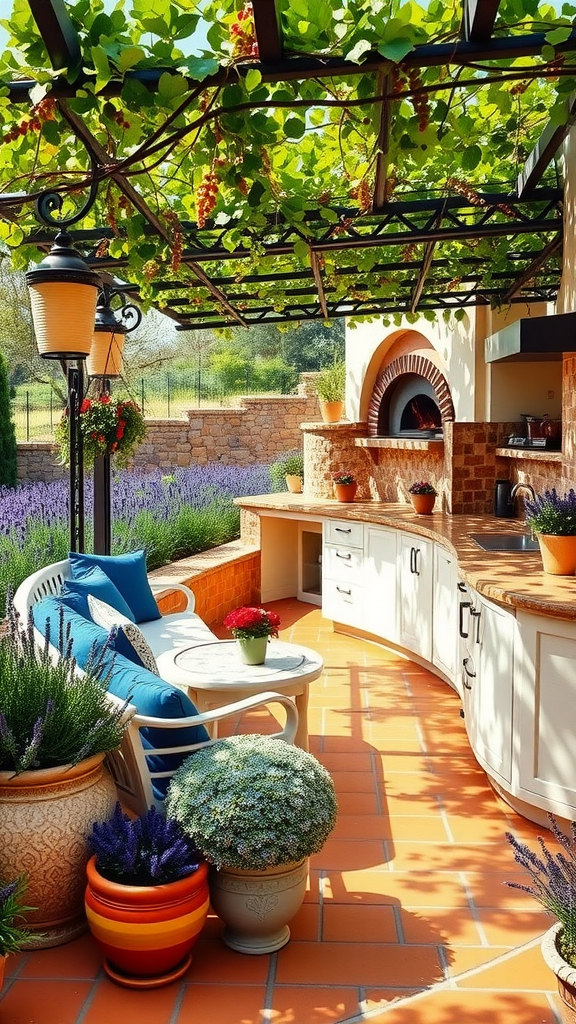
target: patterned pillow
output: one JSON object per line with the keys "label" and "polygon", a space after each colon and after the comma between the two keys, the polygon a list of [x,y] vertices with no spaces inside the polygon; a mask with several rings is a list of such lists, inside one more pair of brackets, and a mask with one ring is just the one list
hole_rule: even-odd
{"label": "patterned pillow", "polygon": [[92,595],[88,595],[87,601],[92,621],[109,632],[113,629],[117,630],[114,648],[130,660],[142,666],[155,674],[159,675],[156,659],[148,643],[138,626],[111,606],[100,600]]}

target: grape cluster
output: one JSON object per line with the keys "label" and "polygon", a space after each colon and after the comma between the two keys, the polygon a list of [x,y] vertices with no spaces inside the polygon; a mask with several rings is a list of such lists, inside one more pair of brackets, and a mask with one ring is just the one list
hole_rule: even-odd
{"label": "grape cluster", "polygon": [[198,188],[197,197],[197,223],[199,228],[203,228],[207,220],[214,208],[216,204],[219,187],[219,180],[213,169],[205,173],[201,182]]}
{"label": "grape cluster", "polygon": [[148,282],[150,281],[158,274],[160,267],[156,260],[151,259],[144,264],[142,269],[145,277]]}
{"label": "grape cluster", "polygon": [[243,8],[237,13],[236,20],[232,24],[230,30],[230,35],[232,43],[232,53],[234,58],[247,57],[259,57],[259,50],[255,32],[252,3],[248,0],[244,4]]}
{"label": "grape cluster", "polygon": [[353,187],[350,191],[351,198],[356,199],[362,212],[366,212],[371,207],[371,194],[369,185],[367,180],[365,177],[359,184],[358,186]]}
{"label": "grape cluster", "polygon": [[419,120],[419,131],[423,132],[428,126],[430,118],[430,109],[427,94],[422,91],[422,82],[419,70],[415,68],[410,68],[408,72],[408,79],[410,88],[412,91],[412,103]]}
{"label": "grape cluster", "polygon": [[183,232],[182,227],[176,215],[173,211],[169,210],[164,215],[169,227],[171,251],[172,255],[171,262],[171,269],[176,274],[181,264],[183,249]]}

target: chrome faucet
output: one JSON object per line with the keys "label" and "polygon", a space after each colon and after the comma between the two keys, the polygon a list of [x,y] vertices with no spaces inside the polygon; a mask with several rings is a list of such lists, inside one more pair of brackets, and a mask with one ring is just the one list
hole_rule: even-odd
{"label": "chrome faucet", "polygon": [[519,482],[512,487],[510,494],[510,499],[512,502],[516,495],[520,490],[524,490],[528,492],[532,501],[534,501],[536,497],[534,489],[531,485],[525,483]]}

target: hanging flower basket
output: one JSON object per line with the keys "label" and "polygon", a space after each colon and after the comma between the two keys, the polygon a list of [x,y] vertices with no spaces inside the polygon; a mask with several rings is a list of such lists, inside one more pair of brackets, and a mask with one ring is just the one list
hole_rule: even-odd
{"label": "hanging flower basket", "polygon": [[[93,465],[95,458],[106,454],[115,456],[119,467],[126,467],[146,435],[146,426],[140,407],[131,400],[113,401],[108,393],[104,393],[94,398],[85,398],[80,408],[80,421],[83,439],[84,463],[87,467]],[[67,409],[55,429],[55,437],[61,462],[67,465],[70,460],[69,429],[69,417]]]}

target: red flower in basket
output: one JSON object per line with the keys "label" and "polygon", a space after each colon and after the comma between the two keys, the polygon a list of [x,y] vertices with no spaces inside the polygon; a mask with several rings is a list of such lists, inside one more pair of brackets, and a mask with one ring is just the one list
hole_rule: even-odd
{"label": "red flower in basket", "polygon": [[228,613],[223,621],[224,627],[230,631],[235,639],[248,639],[256,637],[278,636],[278,628],[280,624],[280,617],[275,613],[256,606],[244,606]]}

